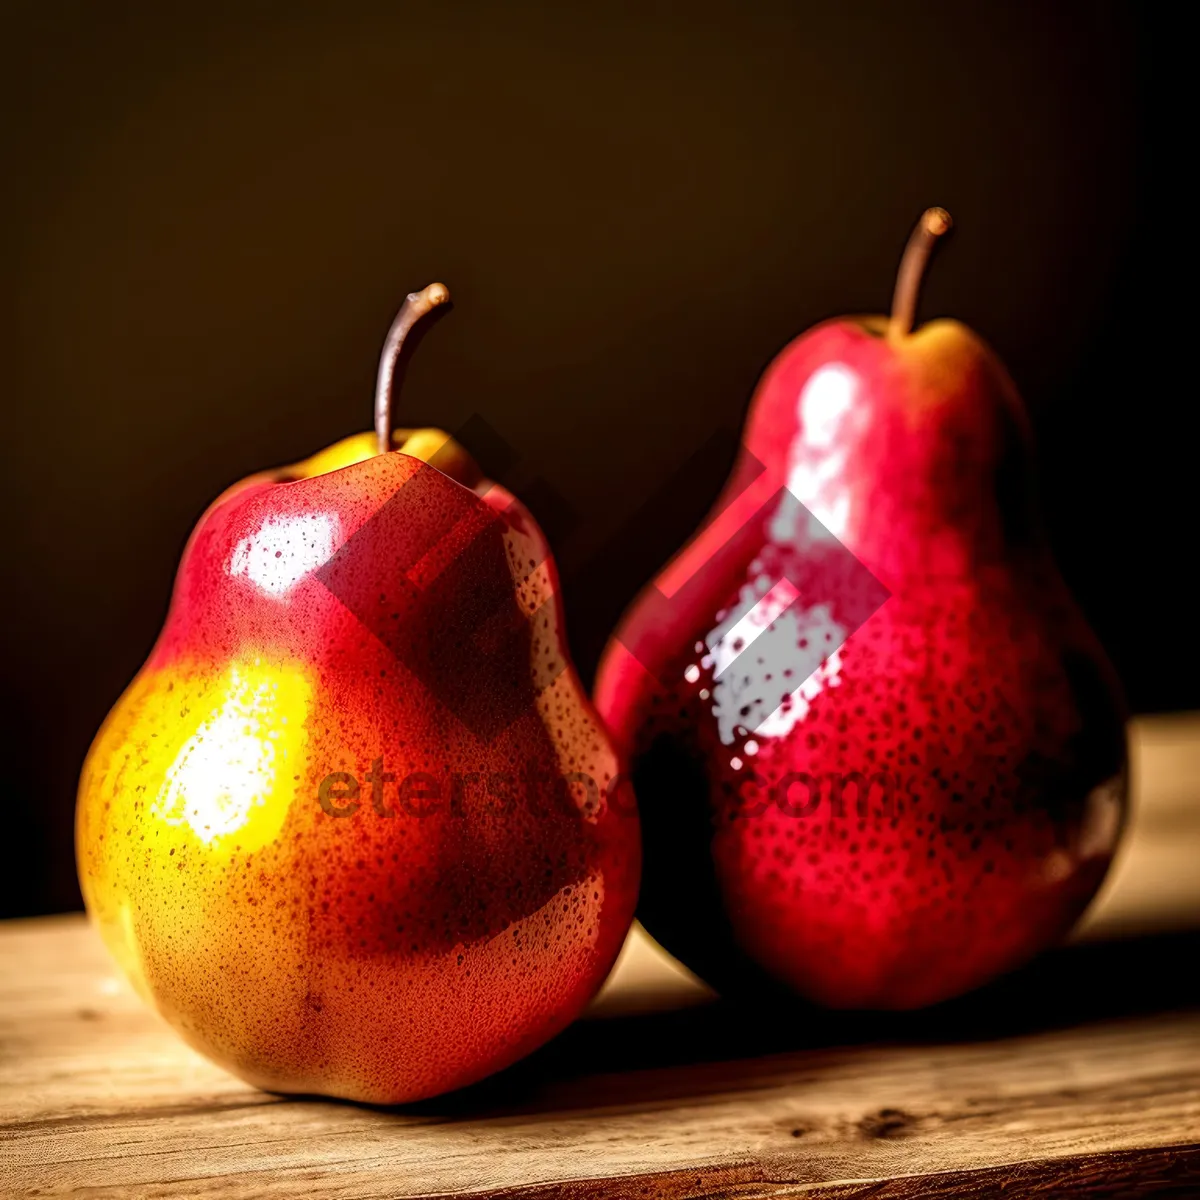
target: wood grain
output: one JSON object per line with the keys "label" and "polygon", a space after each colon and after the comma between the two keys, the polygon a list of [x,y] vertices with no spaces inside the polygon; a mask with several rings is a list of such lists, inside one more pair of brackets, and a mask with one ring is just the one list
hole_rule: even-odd
{"label": "wood grain", "polygon": [[1134,728],[1135,817],[1120,861],[1074,943],[976,996],[923,1013],[867,1019],[794,1008],[786,1012],[739,1010],[720,1002],[638,931],[588,1018],[524,1063],[469,1090],[399,1111],[275,1096],[250,1089],[191,1052],[118,981],[100,944],[81,917],[45,918],[0,926],[0,1195],[343,1197],[501,1196],[512,1200],[718,1197],[1107,1196],[1200,1196],[1200,985],[1191,978],[1200,947],[1200,717],[1139,721]]}

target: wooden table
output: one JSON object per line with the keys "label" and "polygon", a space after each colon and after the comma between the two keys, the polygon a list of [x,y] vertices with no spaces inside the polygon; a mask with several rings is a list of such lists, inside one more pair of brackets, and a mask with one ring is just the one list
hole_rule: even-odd
{"label": "wooden table", "polygon": [[1073,943],[985,993],[926,1014],[871,1020],[799,1015],[786,1021],[723,1006],[637,930],[591,1014],[530,1060],[466,1092],[399,1111],[281,1097],[250,1089],[190,1051],[130,994],[81,916],[48,918],[0,924],[0,1195],[278,1196],[331,1197],[501,1196],[508,1198],[790,1197],[1033,1196],[1200,1196],[1200,747],[1200,716],[1138,721],[1133,728],[1135,809],[1132,831],[1113,874]]}

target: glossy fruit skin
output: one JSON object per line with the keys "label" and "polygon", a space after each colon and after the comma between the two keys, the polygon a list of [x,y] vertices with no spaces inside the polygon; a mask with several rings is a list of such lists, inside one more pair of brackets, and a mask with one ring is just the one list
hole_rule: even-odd
{"label": "glossy fruit skin", "polygon": [[[753,399],[739,463],[712,519],[630,608],[605,652],[595,690],[597,706],[630,764],[643,822],[645,869],[639,915],[651,934],[719,990],[764,995],[780,986],[818,1003],[843,1008],[911,1008],[941,1001],[977,986],[1061,938],[1078,917],[1104,877],[1124,820],[1126,797],[1125,709],[1112,669],[1061,579],[1036,520],[1026,416],[1012,382],[988,347],[958,322],[936,321],[896,345],[878,317],[826,322],[790,344],[767,369]],[[757,603],[759,635],[729,667],[729,630]],[[761,599],[784,577],[799,593],[786,611]]]}
{"label": "glossy fruit skin", "polygon": [[[509,1064],[554,1035],[578,1015],[607,975],[631,922],[641,866],[637,812],[605,794],[620,764],[566,656],[554,564],[535,522],[505,489],[482,482],[473,491],[405,453],[388,453],[307,478],[255,477],[227,493],[204,516],[184,552],[166,625],[147,662],[103,725],[84,765],[77,808],[77,852],[84,898],[108,945],[138,990],[194,1047],[249,1081],[270,1090],[319,1093],[381,1104],[413,1101],[468,1084]],[[520,715],[499,729],[465,724],[408,664],[434,663],[444,651],[452,679],[468,671],[486,703],[516,705]],[[489,589],[504,596],[498,623],[520,635],[506,644],[508,675],[489,671],[471,624],[484,625],[472,596]],[[402,609],[386,644],[357,616],[378,599],[384,621]],[[413,480],[425,483],[402,512],[378,515]],[[339,561],[338,550],[366,529],[368,551]],[[443,524],[445,503],[461,514],[469,516],[425,538],[422,526]],[[399,582],[404,573],[429,588],[428,596]],[[413,553],[414,530],[429,554]]]}

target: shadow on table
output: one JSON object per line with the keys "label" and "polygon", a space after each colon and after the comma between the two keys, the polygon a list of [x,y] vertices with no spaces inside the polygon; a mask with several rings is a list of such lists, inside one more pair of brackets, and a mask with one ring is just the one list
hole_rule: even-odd
{"label": "shadow on table", "polygon": [[[1133,939],[1071,945],[1047,954],[1029,966],[967,997],[917,1012],[886,1014],[828,1012],[799,1003],[746,1005],[721,1001],[675,1011],[583,1020],[521,1063],[475,1086],[403,1109],[408,1114],[455,1119],[538,1111],[557,1111],[668,1099],[745,1086],[803,1066],[804,1052],[880,1043],[918,1045],[987,1040],[1109,1018],[1185,1009],[1200,1005],[1200,974],[1192,969],[1200,956],[1200,930]],[[661,1068],[689,1067],[675,1075]]]}

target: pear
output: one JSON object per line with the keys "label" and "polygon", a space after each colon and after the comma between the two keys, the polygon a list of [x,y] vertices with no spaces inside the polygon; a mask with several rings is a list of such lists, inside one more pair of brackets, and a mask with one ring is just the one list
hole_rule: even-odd
{"label": "pear", "polygon": [[638,883],[640,844],[635,810],[614,798],[619,762],[568,658],[555,564],[534,518],[508,491],[487,481],[464,448],[438,429],[390,430],[393,371],[408,327],[449,295],[437,284],[407,297],[380,361],[375,433],[351,437],[297,465],[256,475],[229,489],[204,515],[185,548],[165,626],[147,661],[100,729],[83,768],[77,807],[77,859],[87,909],[134,986],[195,1048],[258,1087],[384,1103],[411,1101],[463,1086],[511,1063],[557,1033],[581,1011],[608,973],[631,922]]}
{"label": "pear", "polygon": [[975,333],[952,319],[912,328],[920,280],[934,242],[950,225],[943,209],[924,215],[903,257],[891,316],[828,320],[787,345],[769,366],[755,390],[735,471],[709,520],[630,607],[604,654],[594,691],[598,707],[630,765],[643,820],[645,871],[640,915],[649,932],[719,990],[785,989],[821,1004],[847,1008],[908,1008],[930,1004],[974,988],[1060,939],[1078,917],[1104,877],[1122,826],[1126,793],[1125,707],[1112,668],[1060,576],[1039,521],[1032,486],[1030,431],[1023,405],[1003,364]]}

